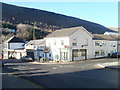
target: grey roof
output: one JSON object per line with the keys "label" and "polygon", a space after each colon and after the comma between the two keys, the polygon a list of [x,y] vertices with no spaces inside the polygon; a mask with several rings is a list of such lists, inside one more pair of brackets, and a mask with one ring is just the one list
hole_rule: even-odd
{"label": "grey roof", "polygon": [[39,39],[37,40],[31,40],[26,44],[29,45],[33,44],[36,45],[44,45],[45,43],[45,39]]}
{"label": "grey roof", "polygon": [[110,35],[98,34],[91,34],[94,36],[93,39],[94,40],[111,40],[116,41],[114,40],[119,40],[118,35]]}
{"label": "grey roof", "polygon": [[45,46],[45,40],[44,40],[38,45],[41,46]]}
{"label": "grey roof", "polygon": [[75,32],[80,29],[84,29],[82,28],[84,27],[80,26],[79,27],[67,28],[62,29],[58,30],[57,30],[46,36],[46,38],[53,37],[60,37],[69,36],[73,34]]}
{"label": "grey roof", "polygon": [[21,39],[15,36],[13,36],[4,42],[9,43],[14,43],[12,42],[17,43],[24,43],[26,42]]}

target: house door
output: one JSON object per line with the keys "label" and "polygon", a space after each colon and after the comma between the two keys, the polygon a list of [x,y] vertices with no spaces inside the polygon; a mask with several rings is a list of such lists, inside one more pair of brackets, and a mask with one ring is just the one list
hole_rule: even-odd
{"label": "house door", "polygon": [[28,57],[29,55],[34,61],[34,53],[32,52],[27,52]]}
{"label": "house door", "polygon": [[61,60],[67,60],[68,58],[68,52],[61,52]]}

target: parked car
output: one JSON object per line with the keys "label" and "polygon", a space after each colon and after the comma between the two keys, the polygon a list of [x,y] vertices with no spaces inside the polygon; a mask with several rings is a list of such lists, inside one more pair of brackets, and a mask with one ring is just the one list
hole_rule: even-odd
{"label": "parked car", "polygon": [[113,52],[111,55],[112,58],[120,58],[120,52]]}
{"label": "parked car", "polygon": [[27,62],[32,61],[34,60],[29,56],[25,56],[20,59],[23,61],[29,61]]}
{"label": "parked car", "polygon": [[4,61],[2,60],[0,60],[0,66],[4,67]]}

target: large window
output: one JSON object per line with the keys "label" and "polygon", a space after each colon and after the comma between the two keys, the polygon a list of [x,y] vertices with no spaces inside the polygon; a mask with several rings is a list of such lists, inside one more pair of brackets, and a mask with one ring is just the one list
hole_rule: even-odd
{"label": "large window", "polygon": [[74,57],[78,57],[78,50],[73,50],[73,55]]}
{"label": "large window", "polygon": [[98,50],[100,51],[95,51],[95,56],[104,55],[105,55],[105,51],[103,50]]}
{"label": "large window", "polygon": [[81,49],[80,52],[81,52],[81,56],[85,56],[85,49]]}
{"label": "large window", "polygon": [[98,56],[99,55],[99,51],[95,51],[95,56]]}
{"label": "large window", "polygon": [[79,49],[81,50],[75,49],[77,50],[73,50],[73,55],[74,57],[85,56],[86,54],[86,49]]}

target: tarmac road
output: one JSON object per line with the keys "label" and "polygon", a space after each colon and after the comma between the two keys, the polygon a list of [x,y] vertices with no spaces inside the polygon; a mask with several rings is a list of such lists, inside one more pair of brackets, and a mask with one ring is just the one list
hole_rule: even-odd
{"label": "tarmac road", "polygon": [[80,61],[72,63],[54,64],[49,63],[43,64],[37,64],[30,62],[31,63],[25,62],[12,62],[6,63],[6,67],[2,69],[4,70],[10,73],[10,74],[14,74],[15,76],[24,78],[29,80],[33,82],[41,85],[47,88],[118,88],[118,71],[116,70],[109,70],[97,68],[97,66],[95,65],[108,62],[116,62],[119,60],[115,59],[106,58],[104,59],[98,59],[94,60]]}

